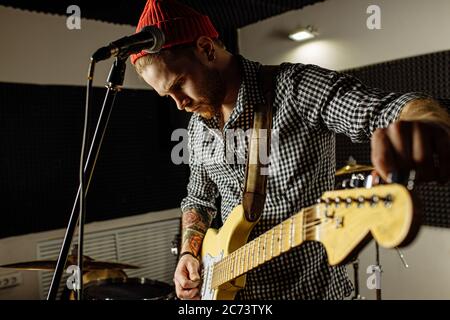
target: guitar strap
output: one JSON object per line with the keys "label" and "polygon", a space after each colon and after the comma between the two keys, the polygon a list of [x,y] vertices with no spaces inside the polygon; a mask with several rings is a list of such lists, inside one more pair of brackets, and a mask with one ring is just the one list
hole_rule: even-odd
{"label": "guitar strap", "polygon": [[267,157],[270,153],[272,121],[272,113],[274,97],[275,77],[279,67],[277,66],[261,66],[259,74],[259,86],[265,100],[264,103],[258,104],[254,106],[254,113],[253,128],[250,139],[247,160],[244,190],[242,203],[247,221],[252,222],[256,222],[260,217],[263,211],[266,197],[267,175],[268,175],[269,163],[261,163],[260,151],[262,147],[261,155]]}

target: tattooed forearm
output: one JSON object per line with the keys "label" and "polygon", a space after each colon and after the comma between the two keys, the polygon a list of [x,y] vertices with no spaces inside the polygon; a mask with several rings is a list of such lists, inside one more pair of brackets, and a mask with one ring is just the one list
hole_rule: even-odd
{"label": "tattooed forearm", "polygon": [[188,251],[193,253],[198,256],[201,246],[204,237],[204,233],[200,233],[200,232],[189,229],[185,229],[187,230],[184,230],[183,239],[183,244],[182,251]]}
{"label": "tattooed forearm", "polygon": [[197,255],[199,254],[202,242],[205,234],[210,225],[211,221],[211,214],[208,212],[204,212],[194,209],[189,209],[183,213],[182,217],[182,221],[183,237],[181,249],[182,252],[187,251],[191,252]]}

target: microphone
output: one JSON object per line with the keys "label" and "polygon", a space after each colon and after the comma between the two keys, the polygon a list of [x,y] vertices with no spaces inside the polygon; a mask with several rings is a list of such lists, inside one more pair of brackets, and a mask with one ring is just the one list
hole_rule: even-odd
{"label": "microphone", "polygon": [[145,50],[151,53],[160,51],[165,41],[164,33],[158,28],[154,26],[147,26],[142,28],[140,32],[133,35],[124,37],[112,42],[108,45],[99,49],[90,57],[96,62],[118,56],[125,58],[132,54]]}

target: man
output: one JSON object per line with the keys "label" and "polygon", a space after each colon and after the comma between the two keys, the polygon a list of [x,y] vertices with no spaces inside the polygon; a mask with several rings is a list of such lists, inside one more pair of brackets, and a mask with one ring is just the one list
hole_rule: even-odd
{"label": "man", "polygon": [[[277,72],[274,86],[273,129],[279,131],[279,144],[276,157],[277,172],[268,178],[267,197],[263,214],[249,238],[254,238],[315,201],[325,191],[333,188],[335,168],[335,133],[346,133],[354,142],[372,139],[372,163],[383,178],[395,170],[415,169],[421,178],[449,180],[449,141],[450,123],[448,115],[434,100],[419,94],[404,94],[386,93],[366,87],[352,77],[310,65],[294,64],[282,64]],[[183,239],[180,258],[174,277],[177,295],[183,299],[196,299],[200,297],[200,263],[198,259],[203,237],[215,214],[219,212],[224,222],[233,208],[241,202],[245,171],[245,164],[228,163],[225,158],[226,143],[221,133],[231,129],[250,129],[253,122],[253,106],[264,101],[258,83],[259,64],[231,54],[218,41],[218,34],[208,18],[173,0],[163,1],[148,0],[136,31],[147,25],[156,25],[165,33],[166,43],[161,52],[154,54],[142,52],[132,57],[132,61],[141,77],[162,96],[169,96],[175,100],[178,109],[193,113],[188,127],[190,152],[211,147],[212,140],[216,141],[214,161],[205,163],[190,160],[190,177],[187,196],[182,202]],[[319,243],[306,243],[247,274],[247,284],[237,297],[243,299],[341,299],[350,294],[352,288],[344,266],[332,267],[328,265],[325,252]],[[204,141],[205,132],[213,132],[211,140]],[[221,196],[221,208],[215,205],[217,196]]]}

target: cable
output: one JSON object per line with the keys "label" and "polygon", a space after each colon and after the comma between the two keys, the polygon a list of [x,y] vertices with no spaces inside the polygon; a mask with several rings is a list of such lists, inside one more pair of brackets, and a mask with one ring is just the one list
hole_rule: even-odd
{"label": "cable", "polygon": [[82,139],[80,161],[79,171],[80,187],[79,207],[80,211],[78,224],[79,228],[78,235],[78,256],[77,258],[79,279],[77,289],[77,300],[83,300],[83,254],[84,232],[84,228],[86,212],[86,203],[85,199],[86,193],[86,188],[85,184],[86,176],[84,168],[85,164],[84,157],[87,137],[89,114],[89,110],[90,98],[92,94],[93,78],[95,66],[95,61],[91,58],[88,71],[85,106],[84,122]]}

